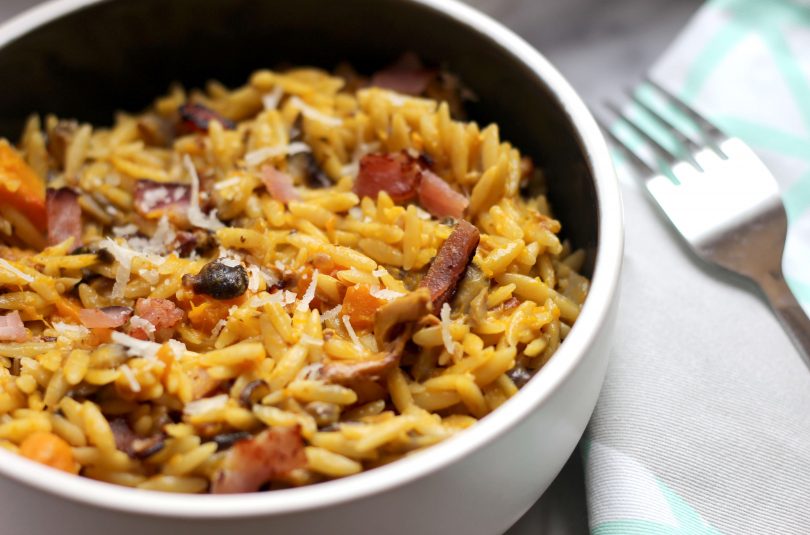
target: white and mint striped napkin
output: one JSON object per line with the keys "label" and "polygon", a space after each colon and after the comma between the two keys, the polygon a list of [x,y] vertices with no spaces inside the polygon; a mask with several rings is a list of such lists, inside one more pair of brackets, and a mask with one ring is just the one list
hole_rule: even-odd
{"label": "white and mint striped napkin", "polygon": [[[616,159],[624,194],[627,225],[626,259],[617,338],[604,389],[582,445],[592,533],[600,535],[665,534],[810,534],[810,374],[763,300],[735,278],[694,258],[645,196],[637,179]],[[709,0],[653,69],[653,77],[688,101],[726,131],[745,140],[760,155],[779,181],[791,225],[783,264],[788,282],[806,309],[810,311],[810,2],[795,0]]]}

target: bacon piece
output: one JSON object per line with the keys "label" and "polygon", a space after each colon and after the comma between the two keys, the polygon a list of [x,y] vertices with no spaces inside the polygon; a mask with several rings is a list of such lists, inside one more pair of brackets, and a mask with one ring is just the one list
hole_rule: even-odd
{"label": "bacon piece", "polygon": [[305,467],[307,463],[300,426],[296,425],[291,427],[273,427],[262,432],[251,439],[238,441],[228,451],[222,466],[213,479],[210,493],[217,494],[254,492],[269,481],[283,479],[293,470]]}
{"label": "bacon piece", "polygon": [[[171,301],[167,299],[157,298],[139,298],[136,303],[135,308],[136,315],[154,325],[156,331],[160,336],[157,338],[167,338],[165,331],[171,329],[184,318],[183,310],[178,307]],[[131,329],[130,336],[144,340],[148,339],[148,334],[144,328],[140,327],[135,327]]]}
{"label": "bacon piece", "polygon": [[18,311],[17,310],[0,317],[0,341],[7,342],[21,342],[25,341],[27,337],[27,333]]}
{"label": "bacon piece", "polygon": [[430,292],[434,310],[438,311],[454,294],[459,281],[463,276],[474,254],[480,239],[480,232],[475,226],[464,220],[460,220],[451,234],[439,250],[420,286],[428,288]]}
{"label": "bacon piece", "polygon": [[382,70],[377,72],[372,76],[371,85],[415,96],[420,95],[426,90],[429,84],[436,77],[436,71],[424,68],[416,54],[410,53],[402,56],[397,62]]}
{"label": "bacon piece", "polygon": [[81,239],[82,228],[81,209],[78,202],[78,194],[70,188],[65,187],[57,189],[48,189],[46,196],[47,230],[48,245],[56,245],[70,237],[74,238],[73,247],[82,246]]}
{"label": "bacon piece", "polygon": [[184,123],[191,129],[201,132],[207,132],[211,121],[217,120],[225,129],[232,130],[236,128],[235,123],[203,105],[194,103],[188,103],[180,106],[178,109],[179,114]]}
{"label": "bacon piece", "polygon": [[386,154],[374,153],[366,155],[361,159],[357,179],[354,187],[355,193],[362,197],[367,196],[375,199],[381,191],[386,191],[395,203],[403,203],[416,197],[418,185],[422,175],[422,169],[418,160],[403,152],[392,154]]}
{"label": "bacon piece", "polygon": [[285,204],[291,201],[300,199],[300,195],[294,186],[292,177],[288,174],[278,170],[271,166],[266,165],[261,168],[260,177],[267,190],[274,199]]}
{"label": "bacon piece", "polygon": [[438,218],[449,216],[458,219],[462,217],[469,203],[469,201],[466,196],[454,190],[441,178],[428,170],[423,170],[422,177],[418,189],[419,202],[429,213]]}
{"label": "bacon piece", "polygon": [[126,323],[132,314],[132,309],[120,306],[112,306],[96,309],[81,309],[78,313],[80,320],[85,327],[92,328],[110,328],[114,329]]}
{"label": "bacon piece", "polygon": [[134,193],[134,207],[137,213],[149,219],[158,219],[165,214],[175,223],[187,221],[187,212],[189,208],[191,199],[191,190],[188,185],[176,183],[162,183],[145,179],[137,180]]}

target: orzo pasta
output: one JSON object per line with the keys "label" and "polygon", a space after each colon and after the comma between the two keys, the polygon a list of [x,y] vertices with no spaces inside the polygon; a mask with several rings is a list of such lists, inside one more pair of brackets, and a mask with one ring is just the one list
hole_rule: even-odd
{"label": "orzo pasta", "polygon": [[585,256],[557,238],[561,226],[552,216],[544,196],[521,197],[522,186],[543,176],[518,150],[500,139],[498,128],[457,120],[455,93],[427,70],[400,88],[397,69],[374,76],[375,85],[344,69],[342,77],[308,67],[281,72],[259,71],[235,91],[213,82],[203,91],[172,90],[139,115],[119,113],[110,129],[53,117],[31,117],[17,146],[0,140],[0,446],[55,468],[119,485],[174,492],[245,492],[303,485],[349,475],[394,461],[464,430],[507,400],[550,358],[568,332],[587,293],[588,281],[577,273]]}

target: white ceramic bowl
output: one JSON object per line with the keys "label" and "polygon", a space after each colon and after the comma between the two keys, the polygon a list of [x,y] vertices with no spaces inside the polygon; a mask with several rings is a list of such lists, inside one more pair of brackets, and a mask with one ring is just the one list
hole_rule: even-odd
{"label": "white ceramic bowl", "polygon": [[[595,404],[604,377],[613,328],[623,243],[620,197],[612,166],[603,138],[588,110],[559,73],[532,47],[497,22],[461,3],[445,0],[346,0],[342,2],[198,1],[191,10],[188,0],[156,1],[57,0],[43,4],[0,27],[0,134],[15,135],[23,116],[33,110],[77,114],[87,119],[108,118],[112,104],[129,105],[164,90],[171,74],[194,81],[205,75],[229,77],[223,66],[241,62],[233,72],[242,79],[253,69],[268,65],[253,51],[265,31],[290,46],[276,54],[302,63],[332,61],[336,45],[350,61],[360,54],[372,62],[391,58],[396,50],[413,49],[423,55],[448,62],[480,96],[482,114],[503,124],[503,135],[534,155],[549,171],[552,200],[572,239],[588,249],[593,285],[578,321],[554,357],[517,395],[469,430],[423,452],[366,473],[309,487],[246,495],[175,495],[127,489],[61,473],[0,450],[0,501],[3,505],[3,533],[21,534],[111,532],[117,535],[279,533],[493,534],[504,531],[532,505],[554,479],[579,440]],[[238,47],[244,38],[244,50],[238,54],[218,48]],[[333,13],[339,3],[343,21]],[[149,72],[131,74],[146,65]]]}

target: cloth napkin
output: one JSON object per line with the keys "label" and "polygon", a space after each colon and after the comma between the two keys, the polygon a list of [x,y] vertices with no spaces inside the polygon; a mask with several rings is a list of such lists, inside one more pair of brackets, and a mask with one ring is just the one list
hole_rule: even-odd
{"label": "cloth napkin", "polygon": [[[617,155],[617,164],[624,195],[626,223],[626,252],[617,335],[601,397],[582,443],[591,531],[595,534],[810,534],[810,373],[764,301],[751,286],[729,274],[706,265],[689,252]],[[810,2],[782,0],[715,0],[707,2],[652,70],[652,77],[692,104],[724,130],[745,140],[761,157],[778,180],[789,217],[790,229],[783,266],[789,283],[806,310],[810,310]]]}

